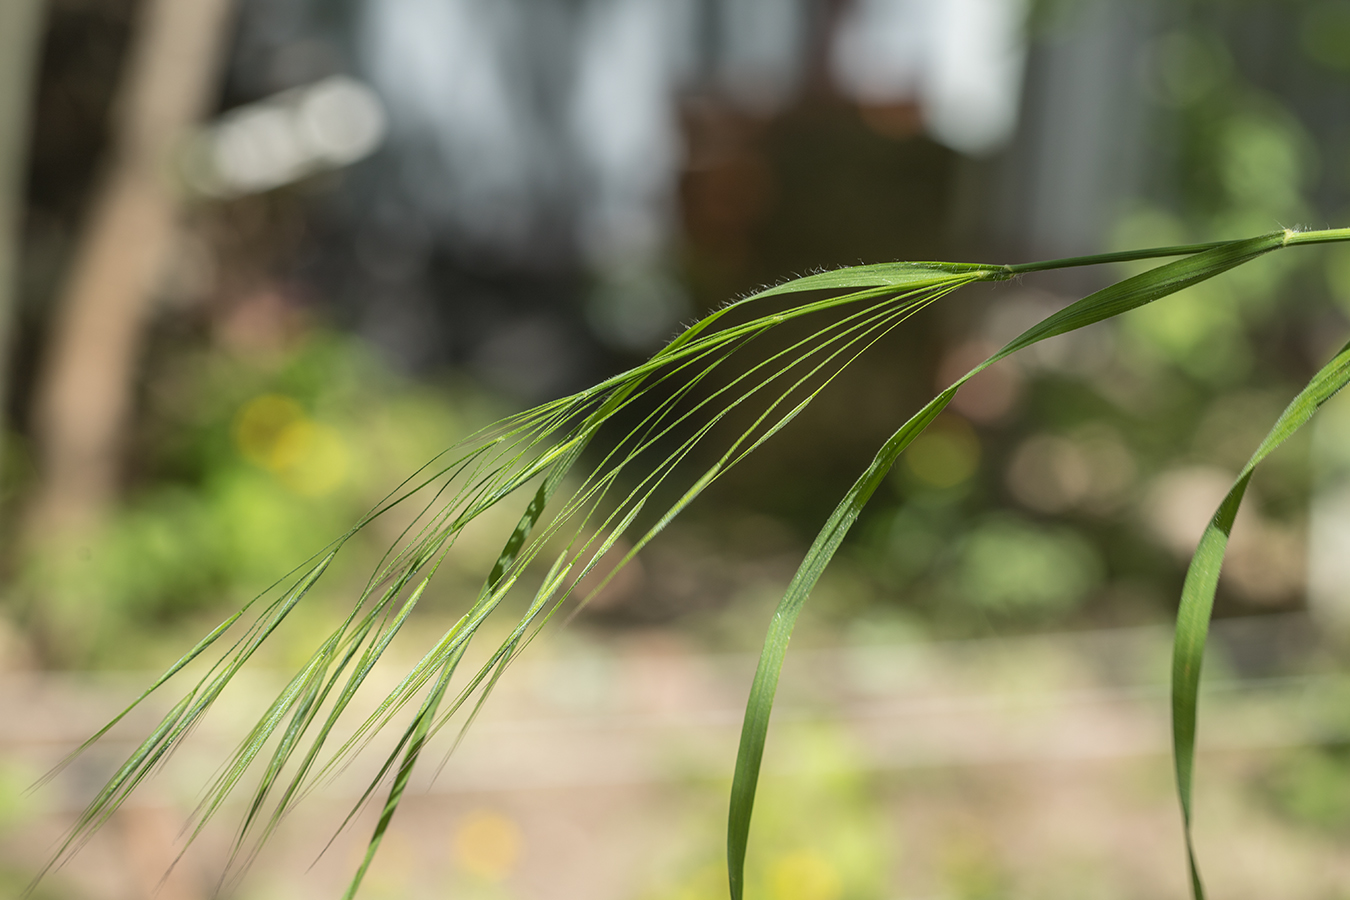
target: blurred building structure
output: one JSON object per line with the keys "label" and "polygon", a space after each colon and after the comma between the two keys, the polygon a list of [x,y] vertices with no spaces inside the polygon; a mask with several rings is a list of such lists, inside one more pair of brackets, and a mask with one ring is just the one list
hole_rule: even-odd
{"label": "blurred building structure", "polygon": [[[816,0],[597,0],[548,4],[436,0],[334,5],[291,0],[243,5],[227,102],[250,100],[341,72],[373,84],[390,112],[387,146],[324,203],[333,238],[317,268],[350,318],[414,369],[465,361],[500,385],[535,398],[587,380],[597,372],[588,355],[646,353],[712,299],[689,296],[682,236],[682,183],[749,150],[754,162],[719,182],[721,206],[760,202],[753,182],[764,179],[764,132],[797,108],[856,102],[871,110],[874,128],[903,143],[927,133],[958,151],[987,155],[1008,140],[1016,123],[1024,49],[1021,0],[972,0],[940,4],[899,0],[846,4]],[[909,214],[941,229],[944,210],[912,209]],[[848,257],[789,260],[797,266],[853,261]],[[754,284],[733,278],[726,287],[735,292]],[[946,204],[945,190],[925,201]]]}

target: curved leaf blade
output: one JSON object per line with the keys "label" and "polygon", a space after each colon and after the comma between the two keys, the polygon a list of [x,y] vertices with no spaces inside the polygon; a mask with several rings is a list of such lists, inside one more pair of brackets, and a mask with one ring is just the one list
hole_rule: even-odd
{"label": "curved leaf blade", "polygon": [[1326,402],[1350,381],[1350,344],[1346,345],[1331,361],[1318,372],[1286,408],[1245,465],[1201,537],[1186,574],[1175,629],[1171,683],[1174,765],[1184,830],[1191,887],[1195,900],[1204,900],[1205,895],[1196,858],[1192,833],[1192,796],[1199,685],[1205,645],[1221,568],[1232,528],[1255,467],[1303,425]]}

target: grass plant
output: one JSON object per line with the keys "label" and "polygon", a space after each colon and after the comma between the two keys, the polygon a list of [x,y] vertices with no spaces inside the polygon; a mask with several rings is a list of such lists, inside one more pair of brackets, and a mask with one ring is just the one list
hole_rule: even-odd
{"label": "grass plant", "polygon": [[[1350,240],[1350,230],[1281,231],[1247,239],[1012,265],[912,262],[858,266],[798,278],[726,305],[685,330],[645,363],[573,395],[512,415],[458,443],[418,471],[329,546],[213,629],[75,753],[86,750],[144,700],[174,680],[189,682],[167,714],[96,794],[47,868],[76,851],[199,723],[240,670],[306,598],[356,532],[397,508],[408,523],[335,630],[321,639],[207,788],[188,836],[189,843],[237,790],[248,797],[233,843],[232,872],[243,867],[298,801],[388,730],[395,740],[343,827],[365,806],[379,803],[381,814],[345,896],[354,897],[430,741],[446,728],[467,729],[505,669],[564,605],[585,603],[577,586],[613,578],[613,549],[625,538],[622,567],[707,488],[795,419],[852,361],[919,311],[972,282],[1006,281],[1034,271],[1169,257],[1173,259],[1074,302],[1028,329],[935,396],[887,439],[821,529],[772,616],[747,703],[731,794],[726,844],[730,896],[741,900],[755,794],[779,674],[797,616],[862,510],[901,454],[942,412],[965,382],[994,363],[1034,344],[1128,312],[1273,252],[1299,245]],[[1204,533],[1185,580],[1176,626],[1172,686],[1175,767],[1194,896],[1204,895],[1189,831],[1200,666],[1227,538],[1254,469],[1350,379],[1348,344],[1295,397],[1254,452]],[[428,590],[434,576],[466,527],[495,506],[521,502],[524,508],[472,603],[369,714],[356,715],[352,702]],[[485,652],[485,661],[460,671],[471,643],[493,614],[513,617],[506,637]],[[503,603],[510,593],[527,596],[523,612]]]}

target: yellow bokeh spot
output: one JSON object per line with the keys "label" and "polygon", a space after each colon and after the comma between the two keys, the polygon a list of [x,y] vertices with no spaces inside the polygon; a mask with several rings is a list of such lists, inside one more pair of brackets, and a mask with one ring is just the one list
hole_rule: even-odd
{"label": "yellow bokeh spot", "polygon": [[768,874],[770,894],[774,900],[838,900],[842,893],[839,876],[833,866],[818,854],[805,850],[778,857],[771,863]]}
{"label": "yellow bokeh spot", "polygon": [[522,841],[520,829],[513,820],[503,814],[487,810],[477,810],[467,815],[452,837],[456,857],[461,867],[471,874],[490,881],[502,881],[510,872],[520,856]]}
{"label": "yellow bokeh spot", "polygon": [[939,419],[908,448],[904,456],[908,470],[922,482],[937,488],[949,488],[961,484],[973,475],[979,463],[980,447],[978,438],[968,423],[958,417],[948,416]]}
{"label": "yellow bokeh spot", "polygon": [[278,436],[273,455],[273,470],[287,487],[301,495],[313,497],[326,495],[342,484],[349,472],[349,454],[345,443],[335,429],[316,422],[305,420],[291,425]]}
{"label": "yellow bokeh spot", "polygon": [[289,489],[304,496],[314,497],[326,495],[342,484],[350,468],[349,452],[340,434],[332,427],[310,420],[296,401],[283,395],[267,394],[253,399],[242,408],[235,418],[233,433],[236,445],[245,458],[276,475]]}
{"label": "yellow bokeh spot", "polygon": [[264,468],[273,469],[272,458],[278,438],[289,426],[305,419],[305,413],[296,401],[286,396],[275,394],[264,394],[253,399],[243,406],[235,416],[232,432],[236,446],[246,459]]}

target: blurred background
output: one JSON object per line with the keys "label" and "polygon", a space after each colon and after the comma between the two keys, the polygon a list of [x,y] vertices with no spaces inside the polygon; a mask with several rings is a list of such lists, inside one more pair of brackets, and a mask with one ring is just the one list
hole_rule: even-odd
{"label": "blurred background", "polygon": [[[27,787],[218,621],[325,544],[428,458],[499,416],[579,389],[642,360],[695,318],[759,286],[824,267],[902,259],[1015,261],[1350,224],[1350,1],[1296,0],[5,0],[0,18],[0,886],[17,894],[150,719],[134,720],[48,787]],[[1350,334],[1350,248],[1308,247],[1271,256],[1126,317],[1049,341],[971,381],[880,490],[808,606],[787,664],[752,835],[750,888],[777,900],[1186,897],[1187,883],[1168,755],[1168,630],[1190,552],[1233,477],[1285,404]],[[769,614],[819,525],[886,436],[935,392],[1032,322],[1133,270],[1118,265],[966,289],[913,319],[845,373],[828,396],[705,496],[576,618],[548,632],[510,673],[448,768],[405,801],[363,896],[692,900],[725,896],[722,832],[740,714]],[[1197,840],[1216,897],[1350,898],[1350,679],[1350,402],[1335,401],[1257,473],[1221,580],[1201,723]],[[186,750],[33,896],[47,898],[214,897],[228,854],[232,808],[166,878],[198,793],[273,691],[341,616],[394,533],[365,532]],[[244,877],[225,881],[222,897],[337,897],[371,827],[367,816],[319,855],[371,772],[359,767],[302,806]],[[500,534],[462,545],[414,621],[428,637],[455,620],[495,557]],[[420,650],[385,661],[390,685]]]}

